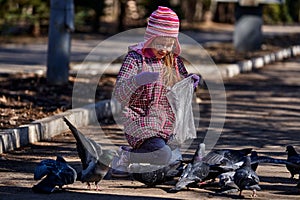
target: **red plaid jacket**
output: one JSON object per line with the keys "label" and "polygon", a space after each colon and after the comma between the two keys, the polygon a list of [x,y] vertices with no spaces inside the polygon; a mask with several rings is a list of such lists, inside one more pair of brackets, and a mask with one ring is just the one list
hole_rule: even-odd
{"label": "red plaid jacket", "polygon": [[[143,66],[143,56],[134,51],[130,51],[126,56],[124,60],[117,78],[116,86],[113,93],[114,97],[123,105],[123,118],[122,120],[124,127],[125,136],[129,143],[133,148],[137,148],[147,139],[153,137],[160,137],[166,140],[173,134],[175,120],[175,116],[167,99],[166,94],[169,89],[167,88],[159,81],[138,87],[135,81],[134,76],[142,71],[142,69],[154,72],[161,72],[162,62],[156,58],[144,58],[146,65]],[[176,57],[177,61],[179,73],[185,77],[188,75],[187,71],[180,57]]]}

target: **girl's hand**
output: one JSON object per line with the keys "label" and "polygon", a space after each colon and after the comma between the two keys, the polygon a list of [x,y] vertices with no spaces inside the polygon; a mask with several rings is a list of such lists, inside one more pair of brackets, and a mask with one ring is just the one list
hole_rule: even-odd
{"label": "girl's hand", "polygon": [[199,78],[201,77],[195,74],[191,74],[190,76],[192,77],[194,81],[194,85],[193,85],[195,89],[197,87],[199,83],[201,78]]}

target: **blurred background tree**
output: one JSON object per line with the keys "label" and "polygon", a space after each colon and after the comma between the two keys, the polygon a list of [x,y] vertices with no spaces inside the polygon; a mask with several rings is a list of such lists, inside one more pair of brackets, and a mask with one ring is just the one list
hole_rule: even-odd
{"label": "blurred background tree", "polygon": [[38,37],[41,33],[43,27],[48,25],[49,13],[49,4],[50,0],[43,1],[39,0],[0,0],[0,30],[1,34],[19,34],[28,33]]}
{"label": "blurred background tree", "polygon": [[[175,10],[184,24],[187,25],[195,23],[200,23],[211,20],[215,22],[228,23],[234,23],[234,3],[215,3],[211,0],[121,0],[74,0],[75,10],[75,22],[76,32],[95,33],[106,33],[113,34],[131,28],[145,26],[148,17],[159,5],[168,6]],[[0,35],[7,35],[29,34],[34,36],[47,35],[48,31],[49,18],[50,14],[50,0],[0,0]],[[284,5],[265,5],[263,11],[263,19],[265,24],[294,24],[300,22],[300,0],[286,0]]]}
{"label": "blurred background tree", "polygon": [[90,27],[88,30],[91,32],[98,32],[98,31],[100,27],[100,18],[103,14],[103,12],[105,4],[104,0],[83,0],[85,1],[79,0],[74,0],[75,10],[75,21],[77,26],[87,25],[84,27]]}

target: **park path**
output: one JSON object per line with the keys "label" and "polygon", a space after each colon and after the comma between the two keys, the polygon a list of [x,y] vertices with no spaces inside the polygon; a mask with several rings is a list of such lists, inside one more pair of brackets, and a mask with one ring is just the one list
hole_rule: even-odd
{"label": "park path", "polygon": [[[285,146],[289,144],[295,145],[296,149],[300,152],[300,139],[299,135],[300,127],[300,57],[274,63],[256,71],[239,75],[224,81],[226,91],[227,103],[226,119],[222,133],[215,148],[228,148],[237,149],[247,147],[251,147],[261,155],[266,155],[278,158],[286,158]],[[226,199],[239,198],[237,194],[221,195],[215,193],[215,188],[193,188],[173,194],[165,192],[173,186],[167,185],[160,185],[154,188],[147,188],[137,181],[110,179],[101,181],[102,192],[89,191],[80,182],[67,186],[66,191],[49,195],[45,195],[32,193],[31,188],[35,182],[32,174],[36,163],[45,158],[54,158],[56,154],[62,154],[70,164],[76,168],[80,167],[76,151],[73,136],[68,132],[46,141],[37,143],[2,155],[0,162],[0,199],[53,199],[71,199],[76,200],[89,198],[90,200],[97,199],[190,199],[194,198],[205,199]],[[262,191],[258,192],[258,199],[299,199],[300,192],[295,187],[297,181],[288,179],[290,176],[284,165],[276,165],[264,164],[258,167],[257,173],[260,177]],[[104,148],[115,148],[119,145],[126,144],[122,131],[119,127],[112,125],[92,125],[85,127],[79,127],[81,131],[97,141],[103,144]],[[199,137],[190,148],[194,148],[196,143],[202,141],[208,127],[210,116],[210,101],[206,90],[199,90],[197,94],[203,99],[200,104],[201,120],[198,130]],[[194,150],[185,151],[185,156],[189,156]],[[244,194],[246,198],[250,195],[251,191],[245,191]]]}
{"label": "park path", "polygon": [[[25,72],[46,73],[47,57],[48,37],[33,39],[26,38],[22,40],[8,43],[0,43],[0,72],[12,73],[15,72]],[[98,50],[99,59],[104,61],[111,58],[115,59],[115,53],[121,54],[124,52],[124,48],[114,48],[123,46],[129,42],[133,44],[143,38],[143,32],[134,33],[128,33],[128,38],[122,41],[115,41],[114,39],[106,40],[109,36],[97,35],[88,35],[74,34],[72,37],[70,63],[71,68],[76,65],[83,62],[86,57],[88,56],[91,51],[105,40],[106,42],[105,48]],[[232,41],[234,25],[228,24],[211,23],[202,25],[200,31],[186,30],[180,32],[192,38],[200,44],[202,45],[208,42],[225,42]],[[300,26],[278,26],[264,25],[262,29],[264,35],[277,35],[293,33],[300,33]]]}

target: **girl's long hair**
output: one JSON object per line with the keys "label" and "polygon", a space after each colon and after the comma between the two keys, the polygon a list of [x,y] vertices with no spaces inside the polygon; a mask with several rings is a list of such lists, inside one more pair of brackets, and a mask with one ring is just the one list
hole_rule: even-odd
{"label": "girl's long hair", "polygon": [[182,77],[180,76],[177,63],[176,58],[172,52],[171,52],[164,57],[164,62],[162,68],[162,76],[163,82],[166,86],[170,86],[171,87],[176,83],[182,79]]}

